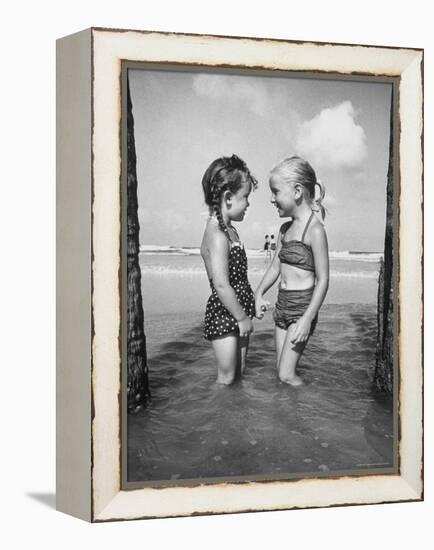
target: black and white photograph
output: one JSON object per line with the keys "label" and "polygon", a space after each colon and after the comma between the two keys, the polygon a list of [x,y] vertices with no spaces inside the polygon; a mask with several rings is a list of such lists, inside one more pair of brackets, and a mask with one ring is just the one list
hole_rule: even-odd
{"label": "black and white photograph", "polygon": [[428,2],[392,3],[368,0],[358,5],[329,1],[247,3],[224,0],[204,5],[192,0],[41,2],[4,4],[3,168],[2,211],[4,345],[2,490],[4,494],[2,548],[116,549],[144,545],[160,549],[259,550],[283,546],[325,550],[406,550],[432,539],[434,420],[434,339],[430,337],[434,316],[433,216],[434,80],[434,35]]}
{"label": "black and white photograph", "polygon": [[123,233],[124,253],[124,409],[127,417],[122,436],[125,487],[206,482],[292,479],[346,475],[394,474],[398,473],[397,338],[395,275],[399,255],[395,244],[399,221],[393,206],[398,187],[394,116],[396,89],[392,78],[260,72],[129,64],[123,73],[124,207]]}

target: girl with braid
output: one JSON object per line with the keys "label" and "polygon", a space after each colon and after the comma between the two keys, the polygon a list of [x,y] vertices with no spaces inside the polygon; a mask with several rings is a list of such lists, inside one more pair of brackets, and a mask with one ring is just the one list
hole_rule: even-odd
{"label": "girl with braid", "polygon": [[232,222],[241,222],[249,205],[248,199],[251,191],[257,187],[257,181],[251,174],[244,161],[234,154],[230,157],[221,157],[212,162],[203,176],[202,183],[205,201],[209,209],[209,214],[201,246],[201,255],[204,261],[212,293],[206,305],[204,333],[205,338],[211,340],[217,363],[217,383],[230,384],[234,381],[237,371],[244,373],[246,357],[250,335],[253,331],[252,319],[255,315],[254,296],[247,277],[247,259],[245,249]]}
{"label": "girl with braid", "polygon": [[[271,170],[269,180],[272,204],[276,207],[279,217],[283,218],[290,217],[290,221],[283,223],[279,232],[275,254],[255,293],[258,318],[262,318],[269,305],[263,296],[280,277],[277,302],[274,310],[275,334],[278,375],[281,381],[293,386],[302,385],[302,380],[295,371],[306,345],[316,326],[319,310],[327,293],[329,281],[329,262],[327,238],[322,220],[326,214],[321,202],[325,194],[324,186],[317,180],[314,170],[306,160],[293,155],[279,163]],[[315,215],[317,211],[321,217]]]}

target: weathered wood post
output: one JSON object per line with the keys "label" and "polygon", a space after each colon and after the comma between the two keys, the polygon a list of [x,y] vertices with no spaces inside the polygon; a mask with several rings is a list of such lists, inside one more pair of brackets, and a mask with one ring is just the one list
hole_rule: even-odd
{"label": "weathered wood post", "polygon": [[136,164],[136,154],[134,136],[134,123],[129,83],[127,85],[127,400],[129,412],[135,412],[143,406],[149,393],[148,373],[146,349],[146,339],[144,331],[144,318],[141,289],[141,274],[139,262],[139,231]]}
{"label": "weathered wood post", "polygon": [[393,91],[392,94],[391,103],[390,126],[389,163],[388,169],[386,193],[387,199],[386,222],[384,253],[384,261],[381,261],[378,290],[376,364],[374,374],[374,386],[379,392],[393,393],[393,342],[394,322],[393,318],[394,308],[393,267],[394,259],[393,236],[393,216],[394,202],[393,189],[394,173],[393,166],[394,162],[393,107]]}

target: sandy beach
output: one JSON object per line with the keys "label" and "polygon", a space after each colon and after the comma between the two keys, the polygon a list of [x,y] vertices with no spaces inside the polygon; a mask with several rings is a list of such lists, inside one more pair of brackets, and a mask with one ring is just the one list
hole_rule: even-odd
{"label": "sandy beach", "polygon": [[[276,376],[272,319],[269,311],[263,321],[256,321],[249,352],[247,369],[243,378],[230,387],[215,385],[215,368],[211,346],[202,337],[202,303],[208,292],[206,279],[194,273],[201,265],[189,259],[190,276],[180,277],[169,261],[159,258],[169,268],[170,276],[157,278],[165,291],[159,292],[157,284],[144,269],[145,325],[152,397],[146,410],[128,418],[128,481],[184,480],[251,476],[260,478],[335,474],[343,472],[360,473],[387,471],[394,467],[393,401],[381,399],[372,392],[371,384],[375,358],[376,318],[376,264],[366,262],[350,269],[347,263],[348,276],[333,278],[328,302],[322,308],[316,332],[309,342],[298,370],[306,385],[294,389],[281,383]],[[263,258],[250,260],[252,284],[260,278]],[[155,289],[147,303],[146,291],[149,284]],[[162,305],[152,311],[150,304],[159,300]],[[332,270],[342,270],[335,260]],[[170,298],[175,294],[183,299]],[[150,266],[149,258],[143,261]]]}

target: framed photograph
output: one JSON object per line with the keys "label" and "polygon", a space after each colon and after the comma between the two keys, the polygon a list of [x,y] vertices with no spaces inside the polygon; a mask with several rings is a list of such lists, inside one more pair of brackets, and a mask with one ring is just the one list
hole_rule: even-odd
{"label": "framed photograph", "polygon": [[57,503],[60,510],[92,522],[421,500],[423,496],[423,368],[422,345],[423,307],[423,50],[94,28],[60,39],[57,48],[57,243]]}

